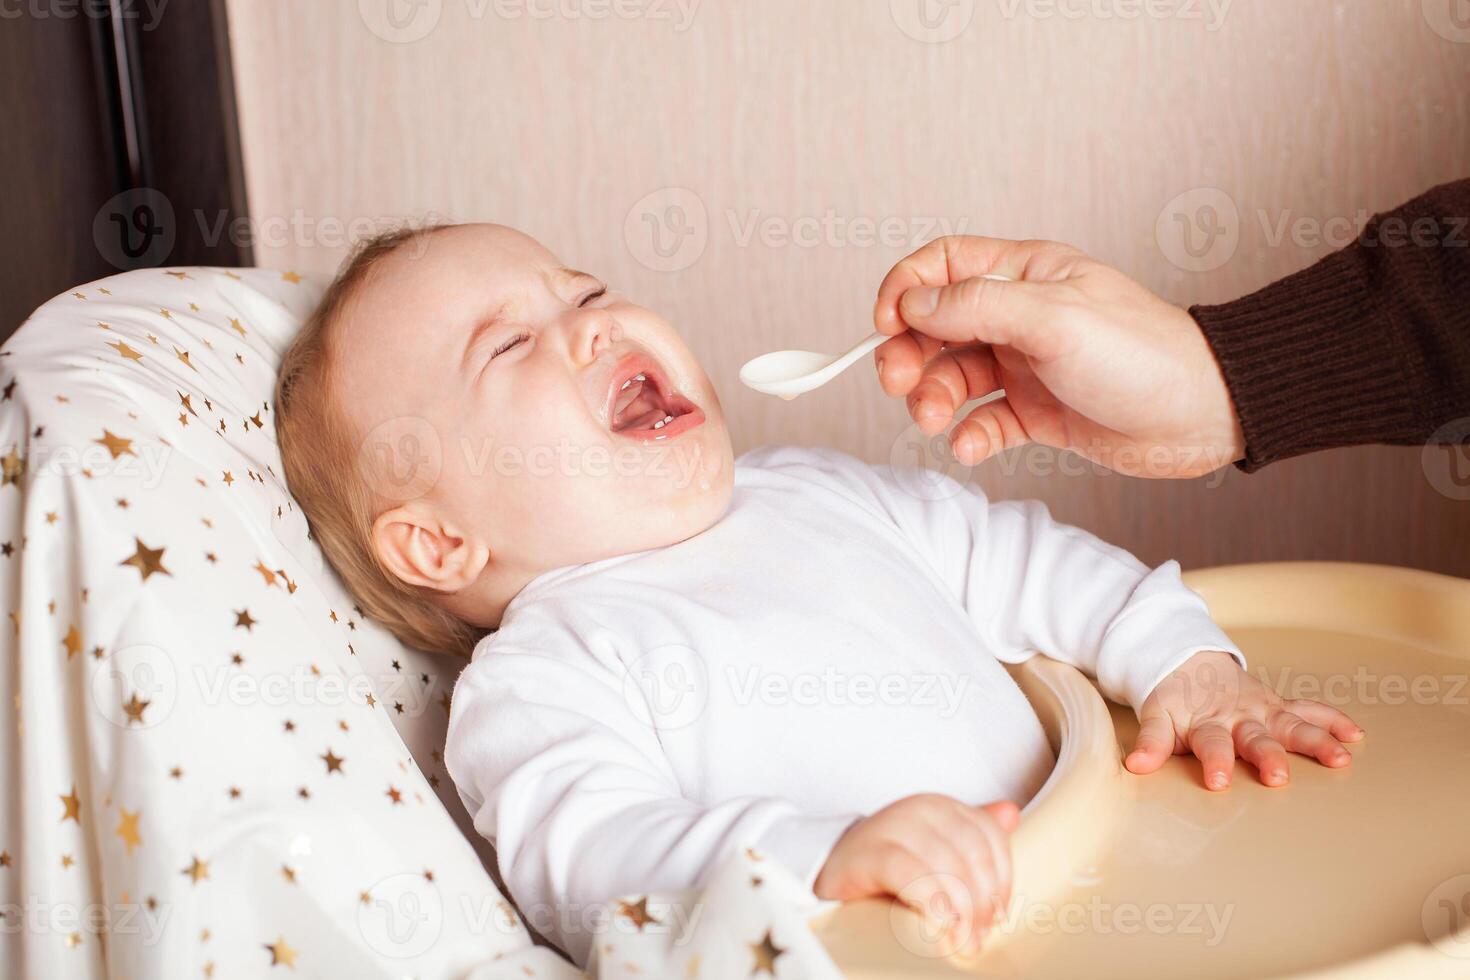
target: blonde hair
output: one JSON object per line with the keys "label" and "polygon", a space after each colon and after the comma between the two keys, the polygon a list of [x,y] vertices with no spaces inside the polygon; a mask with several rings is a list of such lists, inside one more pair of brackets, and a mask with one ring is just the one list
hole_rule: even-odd
{"label": "blonde hair", "polygon": [[360,242],[346,260],[282,360],[275,396],[276,430],[288,488],[303,509],[314,538],[363,610],[409,647],[467,657],[483,631],[453,616],[434,601],[432,591],[405,583],[385,567],[372,544],[372,526],[381,505],[359,471],[352,426],[335,402],[331,377],[333,336],[349,326],[346,304],[380,261],[402,246],[419,242],[443,225],[396,228]]}

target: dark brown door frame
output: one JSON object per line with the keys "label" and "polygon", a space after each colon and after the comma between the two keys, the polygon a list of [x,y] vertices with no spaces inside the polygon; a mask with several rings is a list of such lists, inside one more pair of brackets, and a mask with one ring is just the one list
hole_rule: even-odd
{"label": "dark brown door frame", "polygon": [[131,268],[161,265],[250,265],[253,259],[249,241],[216,233],[247,213],[225,0],[191,0],[158,7],[156,16],[139,0],[107,0],[107,14],[93,19],[94,49],[104,110],[111,123],[114,164],[122,197],[107,218],[117,247],[108,260]]}
{"label": "dark brown door frame", "polygon": [[0,23],[0,198],[0,286],[0,341],[7,337],[38,304],[79,284],[127,269],[164,265],[251,265],[254,258],[249,240],[228,234],[248,213],[238,130],[225,0],[78,0],[69,3],[12,5]]}

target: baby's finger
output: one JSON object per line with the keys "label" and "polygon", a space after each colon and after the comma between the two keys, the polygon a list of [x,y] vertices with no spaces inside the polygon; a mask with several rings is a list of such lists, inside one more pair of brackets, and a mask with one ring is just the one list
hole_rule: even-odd
{"label": "baby's finger", "polygon": [[1347,714],[1335,707],[1309,699],[1296,699],[1286,702],[1285,707],[1289,711],[1310,723],[1327,730],[1338,740],[1344,742],[1352,742],[1360,740],[1366,733]]}
{"label": "baby's finger", "polygon": [[993,924],[997,914],[997,906],[1002,890],[988,847],[981,839],[966,849],[964,869],[961,874],[969,904],[960,917],[961,924],[955,938],[957,947],[963,951],[976,949]]}
{"label": "baby's finger", "polygon": [[1228,788],[1234,766],[1235,748],[1229,732],[1223,725],[1215,722],[1206,722],[1196,725],[1189,734],[1188,741],[1190,749],[1201,760],[1204,780],[1207,788],[1217,791]]}
{"label": "baby's finger", "polygon": [[1289,761],[1286,751],[1278,741],[1272,737],[1264,725],[1254,720],[1245,720],[1236,725],[1234,735],[1236,748],[1240,757],[1256,768],[1262,783],[1268,786],[1284,786],[1289,779]]}
{"label": "baby's finger", "polygon": [[[969,898],[968,918],[957,934],[957,948],[962,952],[978,949],[982,939],[1009,898],[1010,864],[1006,833],[1000,820],[1010,818],[1012,827],[1018,815],[1013,804],[1003,802],[983,807],[971,807],[953,800],[953,807],[935,815],[935,840],[953,848],[955,865]],[[934,866],[941,868],[943,859],[935,859]]]}
{"label": "baby's finger", "polygon": [[949,436],[956,459],[965,466],[973,466],[1004,450],[1024,445],[1031,441],[1022,422],[1007,398],[1001,397],[978,407],[956,426]]}
{"label": "baby's finger", "polygon": [[1176,741],[1174,724],[1165,711],[1153,710],[1141,714],[1139,732],[1132,750],[1125,759],[1125,767],[1131,772],[1137,774],[1147,774],[1158,770],[1173,753]]}
{"label": "baby's finger", "polygon": [[970,820],[976,834],[974,839],[978,853],[972,856],[989,868],[992,889],[981,897],[987,913],[982,919],[987,927],[995,914],[1010,903],[1012,884],[1012,866],[1008,833],[1005,825],[984,808],[977,808],[971,813]]}
{"label": "baby's finger", "polygon": [[916,865],[894,880],[885,882],[887,889],[899,902],[912,909],[924,920],[925,942],[940,940],[949,953],[967,943],[973,930],[968,911],[973,903],[962,878],[952,873],[932,870],[926,871]]}
{"label": "baby's finger", "polygon": [[977,951],[996,916],[996,903],[1000,888],[987,843],[983,835],[972,830],[956,834],[956,858],[959,863],[953,872],[942,876],[952,879],[947,886],[948,893],[954,896],[956,916],[950,939],[950,951],[965,954]]}
{"label": "baby's finger", "polygon": [[1020,822],[1020,808],[1012,801],[1005,800],[984,804],[978,808],[981,812],[987,814],[998,823],[1001,829],[1009,833],[1014,831]]}
{"label": "baby's finger", "polygon": [[1272,735],[1289,751],[1315,758],[1323,765],[1334,768],[1340,768],[1351,763],[1351,754],[1326,730],[1310,723],[1288,710],[1281,710],[1271,720]]}
{"label": "baby's finger", "polygon": [[997,890],[996,876],[983,844],[972,837],[967,841],[960,839],[968,836],[963,829],[942,841],[942,856],[931,856],[927,863],[932,870],[928,876],[936,880],[937,886],[933,899],[934,907],[944,916],[930,916],[931,923],[948,922],[947,948],[950,953],[965,953],[977,950],[993,918],[993,897]]}

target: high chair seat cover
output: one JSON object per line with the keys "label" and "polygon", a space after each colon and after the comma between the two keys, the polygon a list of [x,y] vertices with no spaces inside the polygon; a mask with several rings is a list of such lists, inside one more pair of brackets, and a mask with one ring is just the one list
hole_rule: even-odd
{"label": "high chair seat cover", "polygon": [[80,287],[41,306],[0,352],[0,633],[0,975],[11,977],[211,977],[280,975],[350,977],[461,976],[480,964],[557,976],[562,961],[535,947],[473,846],[440,753],[457,664],[406,648],[359,613],[307,534],[306,521],[283,485],[271,397],[279,357],[322,290],[321,284],[279,271],[190,268],[132,271]]}

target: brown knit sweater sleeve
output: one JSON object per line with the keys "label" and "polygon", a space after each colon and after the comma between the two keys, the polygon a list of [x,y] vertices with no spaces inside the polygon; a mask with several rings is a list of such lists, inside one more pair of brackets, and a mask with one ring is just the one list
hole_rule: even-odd
{"label": "brown knit sweater sleeve", "polygon": [[1231,303],[1191,308],[1219,362],[1242,423],[1247,449],[1241,467],[1249,472],[1275,461],[1318,450],[1371,443],[1422,444],[1433,439],[1464,438],[1470,425],[1453,426],[1450,433],[1435,435],[1445,424],[1470,417],[1470,179],[1441,186],[1369,222],[1354,244],[1300,272]]}

